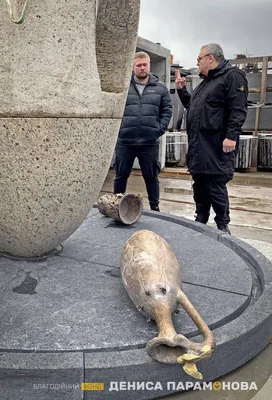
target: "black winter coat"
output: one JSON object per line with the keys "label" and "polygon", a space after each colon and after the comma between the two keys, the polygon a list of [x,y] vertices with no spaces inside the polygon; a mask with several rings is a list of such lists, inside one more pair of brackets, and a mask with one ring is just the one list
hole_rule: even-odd
{"label": "black winter coat", "polygon": [[142,96],[140,94],[135,84],[134,77],[132,76],[127,98],[123,117],[118,138],[118,143],[122,144],[135,145],[153,144],[157,142],[158,138],[165,133],[170,121],[172,113],[172,104],[170,94],[167,88],[155,75],[151,74],[148,82],[144,89]]}
{"label": "black winter coat", "polygon": [[196,87],[190,95],[186,89],[178,89],[178,94],[182,103],[187,110],[187,114],[186,121],[189,145],[187,155],[187,166],[191,174],[229,175],[231,177],[234,172],[236,152],[223,153],[223,142],[226,137],[238,143],[239,138],[247,113],[247,105],[248,85],[245,73],[225,60],[220,63],[216,69],[209,71],[208,77],[203,77],[203,81]]}

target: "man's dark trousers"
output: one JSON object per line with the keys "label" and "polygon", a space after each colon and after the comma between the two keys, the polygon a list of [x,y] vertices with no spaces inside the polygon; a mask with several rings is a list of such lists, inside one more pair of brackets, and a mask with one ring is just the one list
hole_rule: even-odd
{"label": "man's dark trousers", "polygon": [[222,175],[195,174],[191,177],[193,177],[194,182],[193,186],[194,198],[196,205],[196,221],[204,223],[207,223],[209,218],[211,205],[216,215],[215,220],[217,226],[223,226],[227,225],[230,221],[229,210],[229,202],[227,189],[226,185],[228,181],[232,180],[232,176]]}
{"label": "man's dark trousers", "polygon": [[114,181],[114,193],[125,193],[127,185],[127,181],[131,172],[135,158],[138,158],[139,163],[146,186],[150,207],[157,207],[159,203],[159,183],[158,176],[161,168],[159,160],[159,141],[158,143],[147,145],[126,145],[117,143],[115,150],[114,168],[116,175]]}

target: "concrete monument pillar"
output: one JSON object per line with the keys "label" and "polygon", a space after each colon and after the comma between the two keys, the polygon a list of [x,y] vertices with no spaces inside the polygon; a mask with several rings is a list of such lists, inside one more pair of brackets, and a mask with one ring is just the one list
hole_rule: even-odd
{"label": "concrete monument pillar", "polygon": [[107,173],[113,152],[123,111],[136,45],[140,0],[38,0],[26,3],[24,21],[20,25],[13,22],[20,20],[26,0],[7,0],[1,3],[0,22],[0,48],[1,52],[0,75],[0,251],[24,257],[36,256],[46,253],[65,240],[80,226],[96,200]]}

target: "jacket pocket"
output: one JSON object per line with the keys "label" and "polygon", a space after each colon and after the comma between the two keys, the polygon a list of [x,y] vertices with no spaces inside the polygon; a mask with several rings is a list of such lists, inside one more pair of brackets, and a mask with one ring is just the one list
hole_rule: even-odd
{"label": "jacket pocket", "polygon": [[226,153],[222,151],[222,158],[224,166],[224,168],[226,171],[227,172],[233,173],[235,166],[236,156],[236,152],[234,151]]}
{"label": "jacket pocket", "polygon": [[213,133],[211,132],[216,132],[220,131],[223,127],[224,107],[224,101],[215,100],[209,99],[204,100],[202,116],[200,123],[200,129],[206,131]]}
{"label": "jacket pocket", "polygon": [[157,117],[156,130],[154,133],[155,137],[158,138],[162,135],[160,123],[158,118]]}

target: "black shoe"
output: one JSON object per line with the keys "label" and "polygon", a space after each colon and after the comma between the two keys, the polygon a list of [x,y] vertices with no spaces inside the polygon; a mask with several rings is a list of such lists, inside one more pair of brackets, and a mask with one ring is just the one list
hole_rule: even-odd
{"label": "black shoe", "polygon": [[217,228],[221,231],[229,234],[230,236],[231,234],[231,233],[228,227],[228,225],[218,225]]}
{"label": "black shoe", "polygon": [[196,218],[195,221],[206,225],[207,223],[202,220]]}
{"label": "black shoe", "polygon": [[160,212],[160,210],[158,206],[150,206],[150,209],[154,211]]}
{"label": "black shoe", "polygon": [[202,215],[195,215],[195,221],[203,224],[207,224],[207,223],[209,219],[209,215],[207,216],[200,214]]}

